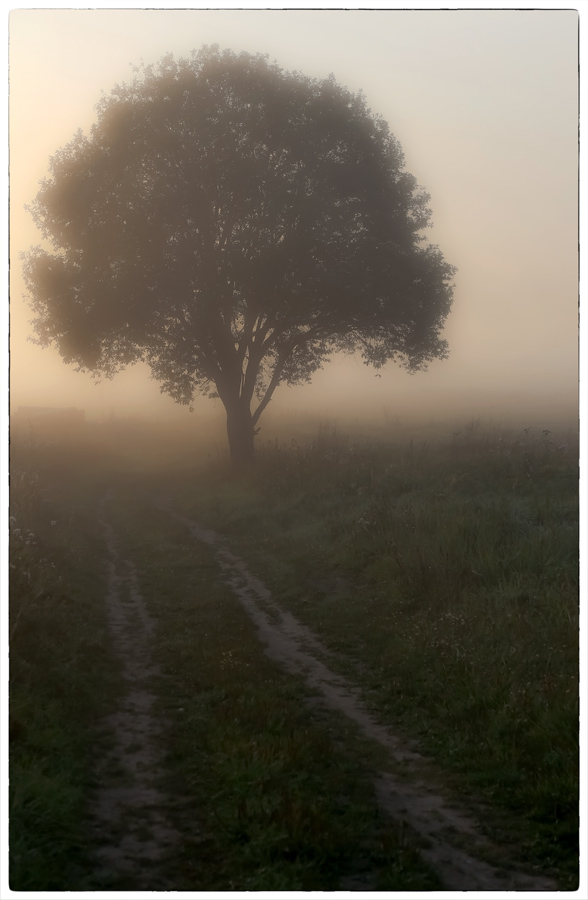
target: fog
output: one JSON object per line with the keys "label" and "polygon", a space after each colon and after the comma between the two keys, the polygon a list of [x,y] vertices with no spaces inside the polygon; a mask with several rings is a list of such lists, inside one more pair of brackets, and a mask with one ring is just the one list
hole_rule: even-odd
{"label": "fog", "polygon": [[[14,10],[10,16],[11,361],[11,405],[78,407],[90,418],[125,416],[190,418],[190,412],[163,395],[140,364],[102,385],[64,365],[56,351],[31,344],[30,312],[25,301],[19,254],[42,240],[24,206],[33,200],[52,154],[69,141],[78,128],[89,131],[101,93],[132,77],[131,64],[155,62],[168,52],[181,57],[207,43],[238,51],[265,52],[283,67],[321,78],[331,74],[353,91],[363,89],[372,109],[386,119],[405,150],[406,167],[431,194],[434,226],[428,237],[458,269],[454,303],[444,334],[450,346],[450,359],[433,362],[427,372],[409,376],[390,364],[378,375],[355,359],[335,358],[306,387],[279,387],[265,418],[302,414],[389,419],[399,415],[547,419],[556,413],[574,417],[577,404],[577,309],[578,287],[577,230],[577,14],[574,10],[359,11],[47,10]],[[221,417],[220,402],[197,398],[194,415]]]}

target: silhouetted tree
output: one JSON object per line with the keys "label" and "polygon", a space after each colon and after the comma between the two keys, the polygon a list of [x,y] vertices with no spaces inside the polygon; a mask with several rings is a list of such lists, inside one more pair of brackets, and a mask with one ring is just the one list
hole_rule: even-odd
{"label": "silhouetted tree", "polygon": [[334,351],[360,352],[365,362],[378,368],[393,359],[410,370],[424,369],[428,361],[447,356],[447,343],[438,336],[451,306],[453,267],[420,234],[429,222],[428,197],[405,170],[402,150],[383,119],[371,113],[362,94],[352,94],[331,78],[321,81],[281,69],[261,55],[235,54],[205,47],[187,60],[163,59],[157,66],[137,69],[132,84],[117,85],[97,106],[98,118],[88,138],[80,132],[50,160],[50,177],[44,180],[30,211],[53,252],[38,247],[25,254],[25,271],[39,344],[55,343],[64,360],[106,378],[139,359],[147,362],[163,390],[180,403],[190,404],[196,391],[220,398],[226,410],[231,458],[243,462],[253,456],[255,426],[279,383],[306,383]]}

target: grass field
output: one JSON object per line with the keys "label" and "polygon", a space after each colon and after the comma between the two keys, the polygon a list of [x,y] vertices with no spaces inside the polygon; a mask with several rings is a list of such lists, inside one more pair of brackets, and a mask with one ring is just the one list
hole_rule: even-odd
{"label": "grass field", "polygon": [[499,430],[474,421],[448,431],[415,429],[369,438],[324,426],[310,439],[266,441],[252,470],[235,474],[204,441],[194,450],[184,437],[173,442],[160,430],[96,427],[75,443],[15,441],[12,456],[11,539],[11,887],[22,890],[91,888],[92,876],[83,823],[97,747],[92,725],[121,691],[101,599],[105,590],[103,548],[94,513],[107,486],[118,488],[112,516],[124,546],[139,567],[145,599],[159,623],[155,652],[166,676],[160,702],[171,723],[166,739],[168,788],[185,799],[168,811],[186,840],[169,871],[169,887],[181,890],[337,889],[347,879],[380,890],[427,890],[439,884],[398,827],[378,813],[370,779],[378,758],[340,721],[303,704],[304,689],[267,659],[238,601],[219,580],[212,559],[149,504],[154,494],[166,491],[177,509],[222,533],[279,600],[339,654],[341,671],[354,677],[379,719],[412,738],[443,767],[453,791],[483,798],[495,811],[486,824],[492,835],[518,849],[520,860],[555,874],[562,889],[577,885],[578,711],[578,510],[577,441],[572,431],[553,435],[549,425]]}
{"label": "grass field", "polygon": [[16,440],[12,446],[10,530],[10,856],[12,887],[22,890],[74,889],[84,868],[85,842],[81,827],[91,775],[89,761],[94,751],[92,724],[116,694],[118,677],[110,652],[103,598],[105,587],[102,556],[96,552],[98,537],[92,503],[76,500],[76,480],[55,479],[48,468],[63,448]]}

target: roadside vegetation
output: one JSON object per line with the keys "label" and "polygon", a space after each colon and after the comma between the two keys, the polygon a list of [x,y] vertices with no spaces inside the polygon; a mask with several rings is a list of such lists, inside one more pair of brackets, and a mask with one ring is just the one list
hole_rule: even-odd
{"label": "roadside vegetation", "polygon": [[[163,673],[159,712],[167,718],[166,768],[161,787],[171,801],[165,813],[182,835],[182,843],[164,876],[167,890],[273,890],[357,888],[387,890],[436,889],[440,882],[422,863],[413,840],[378,811],[371,781],[376,757],[339,718],[306,706],[304,691],[266,657],[254,629],[206,551],[198,547],[164,514],[153,509],[147,470],[163,461],[156,437],[147,453],[144,429],[95,429],[79,442],[17,440],[13,441],[11,516],[11,599],[10,884],[13,890],[95,890],[105,887],[95,875],[88,819],[103,734],[99,723],[115,706],[121,690],[120,666],[113,653],[105,615],[105,547],[94,513],[107,485],[116,485],[109,513],[122,545],[138,565],[145,600],[158,622],[153,651]],[[132,883],[108,883],[108,889],[132,890]]]}
{"label": "roadside vegetation", "polygon": [[497,813],[484,822],[494,837],[517,848],[521,859],[555,875],[564,890],[577,885],[578,709],[578,512],[577,447],[574,433],[552,434],[549,428],[491,429],[474,422],[443,435],[414,430],[368,441],[324,426],[310,441],[265,443],[253,468],[236,474],[202,442],[194,457],[193,442],[167,440],[163,431],[98,425],[78,442],[13,441],[11,472],[11,887],[18,890],[93,889],[83,823],[92,786],[96,723],[116,700],[121,680],[106,627],[103,540],[94,516],[100,496],[113,484],[112,524],[141,575],[141,591],[158,623],[153,651],[163,670],[161,708],[168,721],[166,790],[181,799],[168,810],[185,839],[169,877],[172,890],[432,889],[438,885],[399,824],[384,820],[377,811],[370,776],[381,761],[336,717],[306,704],[303,689],[265,657],[254,630],[208,553],[151,502],[165,492],[176,508],[222,533],[272,591],[280,605],[291,610],[341,656],[341,669],[362,685],[367,700],[384,723],[412,738],[445,768],[453,789],[485,799]]}
{"label": "roadside vegetation", "polygon": [[529,860],[562,868],[573,884],[577,865],[578,789],[578,502],[577,443],[572,432],[554,434],[547,426],[516,429],[484,428],[476,420],[443,436],[408,435],[395,441],[353,440],[325,426],[310,443],[266,444],[255,469],[243,477],[227,477],[221,465],[177,499],[189,513],[222,531],[284,604],[320,635],[327,644],[345,654],[350,669],[383,719],[418,739],[420,746],[455,774],[457,786],[482,796],[508,815],[497,819],[499,831],[518,843]]}
{"label": "roadside vegetation", "polygon": [[[11,451],[9,636],[10,640],[10,705],[9,728],[10,756],[10,886],[15,890],[71,890],[78,886],[86,852],[82,823],[91,777],[88,761],[95,751],[92,726],[117,690],[118,672],[110,655],[104,604],[104,567],[98,551],[94,513],[80,502],[72,503],[77,484],[65,480],[55,481],[50,469],[64,453],[63,445],[12,436]],[[76,453],[71,447],[66,457]]]}

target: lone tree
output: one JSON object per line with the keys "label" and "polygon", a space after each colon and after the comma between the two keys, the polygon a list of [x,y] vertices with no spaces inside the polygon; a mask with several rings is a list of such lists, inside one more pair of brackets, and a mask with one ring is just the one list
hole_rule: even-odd
{"label": "lone tree", "polygon": [[447,344],[439,335],[451,306],[453,269],[420,233],[429,223],[428,197],[404,169],[403,152],[384,121],[370,111],[362,94],[353,94],[330,78],[322,81],[285,71],[265,58],[204,47],[188,60],[165,57],[157,66],[138,69],[131,84],[118,85],[97,104],[98,120],[87,137],[80,132],[50,160],[50,177],[44,180],[30,210],[52,252],[37,246],[23,256],[38,344],[55,344],[65,362],[109,378],[129,364],[144,359],[161,388],[180,403],[190,404],[196,392],[219,397],[225,407],[231,459],[239,463],[253,458],[256,426],[279,383],[307,383],[334,351],[356,352],[377,369],[392,359],[411,371],[423,369],[430,360],[447,357]]}

